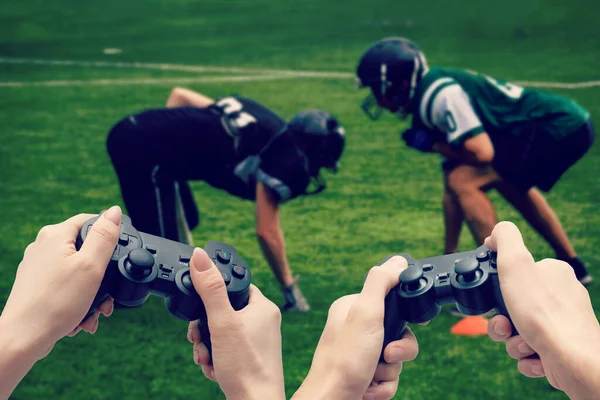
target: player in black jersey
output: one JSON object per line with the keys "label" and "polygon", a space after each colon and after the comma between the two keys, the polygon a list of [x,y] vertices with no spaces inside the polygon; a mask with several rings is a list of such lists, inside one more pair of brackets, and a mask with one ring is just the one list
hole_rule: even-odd
{"label": "player in black jersey", "polygon": [[214,100],[191,90],[176,87],[170,94],[166,108],[152,109],[125,117],[112,128],[107,139],[107,149],[118,177],[125,205],[134,225],[138,230],[183,242],[191,242],[189,231],[199,224],[199,214],[188,181],[200,180],[240,198],[256,201],[256,233],[265,256],[281,285],[286,302],[281,309],[292,311],[307,311],[311,309],[297,286],[286,258],[283,234],[280,226],[278,210],[279,205],[299,196],[318,193],[325,189],[325,182],[319,172],[323,168],[336,172],[345,141],[343,128],[333,116],[321,110],[302,111],[287,122],[268,108],[253,100],[237,96],[230,96]]}

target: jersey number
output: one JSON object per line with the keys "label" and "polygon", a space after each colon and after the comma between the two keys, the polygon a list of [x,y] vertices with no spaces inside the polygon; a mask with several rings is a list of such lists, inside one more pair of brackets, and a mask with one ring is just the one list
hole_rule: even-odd
{"label": "jersey number", "polygon": [[495,86],[499,90],[504,93],[508,97],[514,99],[520,98],[524,89],[517,85],[507,82],[500,82],[493,78],[488,76],[484,75],[488,82]]}
{"label": "jersey number", "polygon": [[222,111],[234,124],[238,128],[243,128],[252,123],[256,123],[256,119],[251,115],[245,112],[241,111],[243,107],[241,103],[232,97],[227,97],[219,100],[216,104]]}

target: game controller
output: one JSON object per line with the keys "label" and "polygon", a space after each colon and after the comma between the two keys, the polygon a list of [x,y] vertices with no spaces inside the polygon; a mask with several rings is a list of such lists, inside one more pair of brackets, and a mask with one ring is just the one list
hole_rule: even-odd
{"label": "game controller", "polygon": [[[128,307],[139,307],[153,294],[165,297],[165,304],[170,313],[182,320],[189,321],[198,320],[202,340],[212,355],[212,350],[205,308],[192,283],[189,267],[194,248],[188,245],[138,231],[132,226],[130,217],[123,214],[118,242],[108,266],[98,292],[84,320],[89,317],[110,295],[118,304]],[[251,273],[246,263],[229,244],[209,240],[204,249],[220,271],[225,282],[229,299],[233,308],[238,311],[248,304]],[[93,224],[99,217],[94,217],[84,224],[76,240],[76,249],[80,248]]]}
{"label": "game controller", "polygon": [[[406,328],[407,322],[420,323],[430,321],[440,313],[442,304],[456,304],[459,311],[467,315],[481,315],[493,309],[498,313],[508,317],[508,313],[502,297],[497,269],[497,253],[481,245],[476,250],[415,260],[408,254],[398,254],[408,261],[408,268],[401,273],[399,284],[390,291],[385,300],[384,329],[384,340],[382,352],[389,343],[399,339]],[[390,256],[383,261],[380,266],[394,256]],[[513,334],[517,333],[513,325]]]}

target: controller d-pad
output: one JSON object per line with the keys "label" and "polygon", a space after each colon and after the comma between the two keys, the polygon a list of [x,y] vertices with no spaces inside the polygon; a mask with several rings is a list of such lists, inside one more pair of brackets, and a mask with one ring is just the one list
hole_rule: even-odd
{"label": "controller d-pad", "polygon": [[479,268],[479,260],[472,258],[465,258],[455,263],[454,271],[457,275],[457,281],[460,283],[470,283],[474,282],[478,280],[482,274],[481,270]]}
{"label": "controller d-pad", "polygon": [[118,244],[122,246],[127,246],[129,243],[129,235],[122,233],[119,235]]}
{"label": "controller d-pad", "polygon": [[217,258],[220,263],[224,264],[228,264],[231,260],[231,253],[224,251],[218,251],[217,254]]}

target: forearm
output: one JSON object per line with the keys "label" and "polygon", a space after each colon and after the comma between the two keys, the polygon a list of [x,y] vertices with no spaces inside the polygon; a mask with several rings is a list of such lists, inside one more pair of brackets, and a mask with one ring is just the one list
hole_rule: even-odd
{"label": "forearm", "polygon": [[588,348],[577,355],[571,353],[565,357],[560,363],[564,369],[564,373],[560,381],[561,387],[571,400],[579,400],[600,398],[600,381],[598,378],[600,375],[600,362],[597,358],[597,350],[593,350]]}
{"label": "forearm", "polygon": [[454,196],[445,188],[443,196],[443,207],[445,230],[445,240],[444,251],[446,254],[453,253],[457,251],[462,225],[464,218],[464,214],[460,205]]}
{"label": "forearm", "polygon": [[191,90],[183,88],[174,88],[171,92],[167,101],[166,106],[168,108],[185,107],[187,106],[203,108],[208,106],[214,103],[213,99]]}
{"label": "forearm", "polygon": [[291,276],[284,276],[284,271],[289,271],[285,248],[285,243],[281,229],[276,228],[266,231],[262,230],[258,234],[259,243],[266,259],[277,278],[282,285],[289,284],[291,283]]}
{"label": "forearm", "polygon": [[3,323],[2,317],[0,317],[0,399],[7,399],[12,392],[33,366],[39,357],[35,347],[35,340],[29,339],[29,335],[19,332],[7,323]]}

